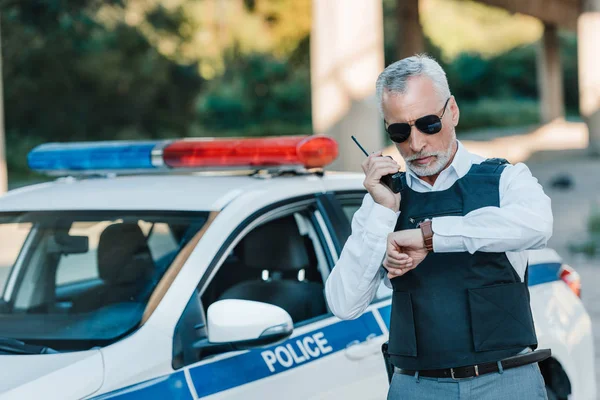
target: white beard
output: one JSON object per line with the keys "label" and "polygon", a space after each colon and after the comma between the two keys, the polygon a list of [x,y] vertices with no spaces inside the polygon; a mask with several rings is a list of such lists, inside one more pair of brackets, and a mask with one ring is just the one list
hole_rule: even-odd
{"label": "white beard", "polygon": [[[452,151],[455,144],[453,140],[451,144],[445,152],[427,152],[416,154],[405,159],[407,167],[411,169],[416,175],[422,177],[435,175],[440,173],[447,165],[452,155]],[[431,156],[436,157],[430,165],[421,167],[413,164],[411,161],[421,158]]]}

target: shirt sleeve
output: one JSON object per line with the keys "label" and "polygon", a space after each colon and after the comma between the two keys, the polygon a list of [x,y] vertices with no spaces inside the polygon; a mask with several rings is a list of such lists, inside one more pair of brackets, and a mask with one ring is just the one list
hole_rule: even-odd
{"label": "shirt sleeve", "polygon": [[359,317],[369,305],[373,299],[381,282],[386,276],[385,270],[381,267],[386,251],[387,235],[394,230],[398,214],[388,208],[375,203],[371,196],[367,193],[361,206],[354,215],[352,221],[352,232],[345,244],[339,259],[328,278],[325,287],[327,302],[332,313],[342,319],[353,319]]}
{"label": "shirt sleeve", "polygon": [[432,218],[432,227],[434,234],[433,243],[435,252],[460,252],[467,251],[472,254],[477,251],[490,252],[514,252],[545,247],[553,232],[553,218],[550,199],[544,192],[541,186],[525,164],[520,163],[513,166],[507,165],[500,176],[500,207],[484,207],[473,211],[464,216],[453,216]]}

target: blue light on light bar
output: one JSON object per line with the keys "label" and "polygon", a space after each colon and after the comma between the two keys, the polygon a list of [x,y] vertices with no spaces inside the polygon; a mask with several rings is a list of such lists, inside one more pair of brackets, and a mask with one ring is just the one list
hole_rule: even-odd
{"label": "blue light on light bar", "polygon": [[126,141],[108,141],[106,142],[50,143],[37,146],[28,155],[28,163],[30,168],[37,171],[55,172],[62,171],[74,171],[125,170],[154,169],[151,156],[152,151],[161,141],[132,142]]}

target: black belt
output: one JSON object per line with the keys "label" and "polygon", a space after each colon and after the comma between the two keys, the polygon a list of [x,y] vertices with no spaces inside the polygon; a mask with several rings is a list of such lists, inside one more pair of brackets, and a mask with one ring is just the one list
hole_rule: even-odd
{"label": "black belt", "polygon": [[[494,372],[499,372],[498,362],[488,362],[476,365],[453,368],[430,370],[420,370],[418,375],[424,377],[461,379],[474,377]],[[551,349],[543,349],[504,359],[500,361],[503,369],[509,369],[525,365],[542,361],[550,357],[551,353]],[[397,373],[414,376],[418,371],[396,368]]]}

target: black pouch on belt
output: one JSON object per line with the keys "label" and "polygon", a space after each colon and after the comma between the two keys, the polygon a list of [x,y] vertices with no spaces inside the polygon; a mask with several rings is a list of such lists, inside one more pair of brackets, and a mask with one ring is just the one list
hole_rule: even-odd
{"label": "black pouch on belt", "polygon": [[386,342],[382,344],[382,352],[386,369],[386,370],[388,377],[388,383],[392,384],[391,383],[391,381],[393,377],[395,368],[394,367],[390,360],[389,354],[388,351],[388,343],[386,340]]}

